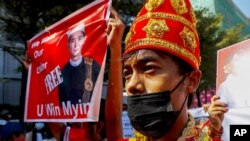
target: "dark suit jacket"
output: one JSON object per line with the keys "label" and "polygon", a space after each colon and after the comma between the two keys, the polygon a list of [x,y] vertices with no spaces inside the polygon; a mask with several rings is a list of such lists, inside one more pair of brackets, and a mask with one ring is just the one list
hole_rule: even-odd
{"label": "dark suit jacket", "polygon": [[[64,101],[66,105],[67,101],[70,101],[72,105],[73,103],[74,105],[78,103],[79,103],[79,99],[81,102],[90,102],[92,95],[93,89],[87,99],[83,99],[84,89],[84,84],[86,77],[86,67],[84,61],[84,57],[80,65],[75,67],[70,64],[69,62],[63,67],[62,71],[63,81],[59,86],[59,96],[60,104],[61,106]],[[93,84],[95,84],[100,70],[100,68],[99,64],[95,61],[93,59],[92,66],[92,78]]]}

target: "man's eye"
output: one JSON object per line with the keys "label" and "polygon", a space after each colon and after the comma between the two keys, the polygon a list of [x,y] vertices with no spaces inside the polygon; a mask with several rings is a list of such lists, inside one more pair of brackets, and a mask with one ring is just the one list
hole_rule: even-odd
{"label": "man's eye", "polygon": [[83,39],[83,36],[79,36],[78,39],[79,41]]}
{"label": "man's eye", "polygon": [[155,71],[155,67],[153,66],[144,66],[143,70],[145,74],[146,73],[153,73]]}
{"label": "man's eye", "polygon": [[70,43],[74,43],[75,41],[76,40],[72,39],[71,38]]}
{"label": "man's eye", "polygon": [[123,74],[125,79],[128,79],[131,75],[130,71],[126,70],[123,72]]}

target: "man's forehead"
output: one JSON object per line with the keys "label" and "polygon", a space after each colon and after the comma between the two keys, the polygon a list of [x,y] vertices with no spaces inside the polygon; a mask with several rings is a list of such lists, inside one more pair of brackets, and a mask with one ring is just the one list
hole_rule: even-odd
{"label": "man's forehead", "polygon": [[70,35],[70,37],[73,36],[83,36],[83,32],[79,30],[80,31],[76,31]]}
{"label": "man's forehead", "polygon": [[137,51],[139,52],[136,54],[144,56],[148,56],[151,55],[149,56],[153,55],[157,55],[157,51],[156,50],[146,49],[142,49]]}
{"label": "man's forehead", "polygon": [[131,55],[126,59],[125,58],[124,64],[136,63],[144,61],[147,61],[152,60],[150,61],[156,60],[162,58],[162,56],[160,56],[159,52],[155,51],[157,50],[141,49],[143,50],[139,50],[134,53]]}

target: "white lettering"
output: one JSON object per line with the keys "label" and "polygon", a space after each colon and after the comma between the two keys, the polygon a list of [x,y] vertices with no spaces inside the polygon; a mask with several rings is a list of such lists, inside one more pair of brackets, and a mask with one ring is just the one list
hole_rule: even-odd
{"label": "white lettering", "polygon": [[47,94],[52,91],[53,87],[53,84],[51,82],[51,76],[48,74],[45,78],[45,87],[46,85]]}
{"label": "white lettering", "polygon": [[[80,114],[82,115],[83,114],[83,110],[82,106],[79,106]],[[81,103],[81,100],[79,98],[78,102]]]}
{"label": "white lettering", "polygon": [[235,134],[234,132],[234,136],[238,135],[239,137],[241,135],[238,128],[237,130],[236,128]]}
{"label": "white lettering", "polygon": [[242,136],[248,132],[246,131],[248,130],[244,129],[239,130],[241,129],[236,129],[235,134],[234,132],[234,136]]}
{"label": "white lettering", "polygon": [[65,102],[62,102],[62,104],[64,115],[72,115],[71,102],[69,101],[67,101],[67,105],[65,105]]}
{"label": "white lettering", "polygon": [[72,118],[76,119],[78,115],[78,104],[75,105],[77,106],[72,105],[72,108],[74,112],[74,117]]}
{"label": "white lettering", "polygon": [[247,133],[247,130],[245,129],[241,129],[241,134],[242,136]]}
{"label": "white lettering", "polygon": [[[74,105],[70,103],[72,102],[68,101],[65,103],[66,102],[62,102],[62,104],[64,115],[69,116],[67,115],[73,116],[74,119],[78,117],[78,113],[79,111],[80,115],[85,114],[87,114],[89,106],[89,103],[82,103],[74,104]],[[79,101],[80,103],[80,100]]]}
{"label": "white lettering", "polygon": [[45,43],[52,39],[56,37],[56,33],[52,34],[54,35],[48,36],[42,39],[41,44]]}
{"label": "white lettering", "polygon": [[57,66],[48,74],[46,76],[44,80],[47,92],[47,94],[48,94],[54,89],[61,83],[63,82],[63,78],[62,78],[60,69],[59,65]]}
{"label": "white lettering", "polygon": [[33,43],[32,44],[31,48],[34,48],[40,45],[40,43],[41,42],[37,41]]}
{"label": "white lettering", "polygon": [[43,115],[43,105],[39,105],[38,103],[37,108],[37,116],[40,117]]}
{"label": "white lettering", "polygon": [[42,72],[47,68],[47,64],[49,63],[46,62],[41,64],[36,68],[37,72],[36,70],[37,74],[38,74]]}
{"label": "white lettering", "polygon": [[34,53],[34,57],[35,59],[41,56],[42,56],[44,49],[42,49],[39,51],[36,50]]}
{"label": "white lettering", "polygon": [[46,111],[48,116],[60,116],[60,110],[59,106],[54,106],[54,104],[52,103],[48,104],[46,104]]}

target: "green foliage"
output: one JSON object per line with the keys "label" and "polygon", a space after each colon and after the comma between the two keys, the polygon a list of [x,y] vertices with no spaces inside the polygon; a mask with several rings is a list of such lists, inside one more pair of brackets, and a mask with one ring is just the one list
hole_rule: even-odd
{"label": "green foliage", "polygon": [[139,12],[145,2],[145,0],[122,0],[120,1],[113,1],[112,5],[118,12],[122,18],[124,23],[125,23],[125,27],[124,38],[124,40],[127,33],[128,32],[131,25],[138,12]]}
{"label": "green foliage", "polygon": [[217,38],[220,39],[220,42],[217,43],[216,46],[217,47],[220,49],[231,45],[243,40],[247,38],[246,37],[242,37],[241,34],[241,32],[244,27],[245,26],[238,24],[240,25],[235,25],[235,26],[222,32],[222,35],[219,37]]}
{"label": "green foliage", "polygon": [[0,22],[4,23],[3,28],[2,26],[3,31],[8,33],[7,39],[12,42],[17,40],[25,44],[26,44],[26,41],[32,37],[44,28],[49,26],[59,20],[78,9],[93,0],[85,0],[84,2],[79,0],[67,1],[69,0],[10,0],[0,0],[0,8],[4,13],[0,15]]}
{"label": "green foliage", "polygon": [[[9,53],[21,63],[22,63],[22,58],[26,51],[27,47],[26,42],[35,35],[37,34],[45,28],[60,20],[76,10],[93,1],[94,0],[83,0],[85,1],[77,0],[70,0],[72,1],[64,0],[0,0],[0,8],[1,12],[0,17],[0,34],[1,32],[0,39],[1,41],[0,46],[3,50]],[[24,47],[16,46],[17,43],[24,45]],[[23,70],[22,68],[18,68],[19,72]]]}

